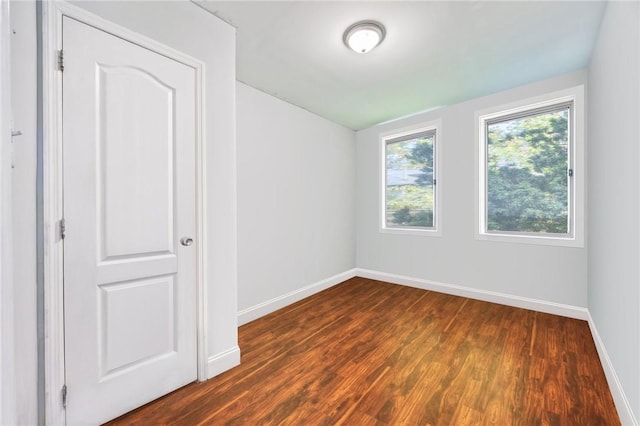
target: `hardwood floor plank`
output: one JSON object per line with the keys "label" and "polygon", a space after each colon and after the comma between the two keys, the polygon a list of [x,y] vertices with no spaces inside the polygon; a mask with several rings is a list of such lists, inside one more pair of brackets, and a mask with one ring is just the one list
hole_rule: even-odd
{"label": "hardwood floor plank", "polygon": [[239,344],[242,350],[242,364],[204,383],[191,384],[113,421],[109,424],[174,425],[498,425],[620,425],[587,322],[361,278],[354,278],[243,326],[239,330]]}

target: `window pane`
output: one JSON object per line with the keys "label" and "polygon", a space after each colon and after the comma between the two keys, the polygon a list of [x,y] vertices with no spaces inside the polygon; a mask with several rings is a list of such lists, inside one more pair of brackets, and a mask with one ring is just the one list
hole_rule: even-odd
{"label": "window pane", "polygon": [[529,115],[487,124],[487,231],[569,234],[569,180],[568,176],[569,140],[569,123],[570,107],[564,106],[556,110],[534,113]]}
{"label": "window pane", "polygon": [[430,134],[423,134],[413,138],[386,143],[386,209],[385,222],[387,227],[415,227],[434,228],[434,151],[435,135],[432,131]]}

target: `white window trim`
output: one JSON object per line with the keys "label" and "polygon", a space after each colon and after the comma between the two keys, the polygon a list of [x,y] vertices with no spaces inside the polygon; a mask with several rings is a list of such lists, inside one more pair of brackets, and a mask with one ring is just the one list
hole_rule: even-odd
{"label": "white window trim", "polygon": [[[381,133],[379,136],[379,158],[380,162],[379,171],[379,229],[381,233],[412,235],[416,235],[438,237],[442,236],[442,181],[441,177],[443,136],[441,119],[419,123],[414,125]],[[434,188],[434,228],[407,227],[386,227],[386,141],[392,139],[408,136],[413,134],[435,130],[436,137],[435,138],[434,161],[435,169],[434,178],[436,181]]]}
{"label": "white window trim", "polygon": [[[580,85],[566,89],[478,111],[475,112],[476,133],[476,148],[475,152],[476,164],[476,222],[475,227],[476,239],[500,242],[575,247],[584,247],[585,201],[585,181],[586,177],[585,146],[585,133],[584,86]],[[569,101],[573,102],[573,117],[571,121],[572,147],[569,160],[570,167],[573,171],[573,196],[571,200],[571,226],[570,235],[564,236],[526,234],[490,233],[486,232],[486,151],[485,147],[486,129],[485,122],[490,119],[562,103]]]}

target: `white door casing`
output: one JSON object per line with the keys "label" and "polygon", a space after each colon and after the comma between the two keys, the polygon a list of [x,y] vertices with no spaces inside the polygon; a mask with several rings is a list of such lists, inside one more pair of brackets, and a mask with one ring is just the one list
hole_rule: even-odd
{"label": "white door casing", "polygon": [[64,315],[66,382],[68,389],[66,418],[69,424],[90,424],[104,422],[197,379],[197,245],[181,245],[180,238],[197,236],[196,199],[196,154],[197,124],[196,70],[182,63],[68,17],[64,17],[62,39],[64,54],[62,135],[63,139],[63,206],[66,231],[64,242]]}

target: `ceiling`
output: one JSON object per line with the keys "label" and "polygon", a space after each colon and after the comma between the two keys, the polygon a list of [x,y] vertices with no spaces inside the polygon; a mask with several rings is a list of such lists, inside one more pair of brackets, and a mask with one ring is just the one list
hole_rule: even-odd
{"label": "ceiling", "polygon": [[[401,117],[463,101],[586,67],[599,29],[606,3],[599,1],[373,1],[340,2],[336,1],[216,1],[202,0],[200,5],[237,28],[237,80],[308,110],[322,117],[356,130]],[[387,32],[384,42],[368,54],[357,54],[343,45],[342,34],[349,25],[364,18],[383,22]]]}

